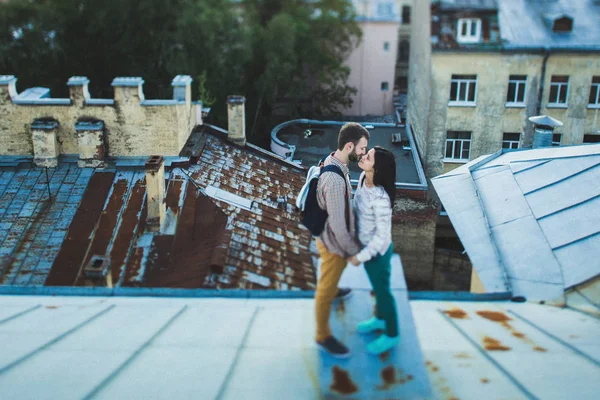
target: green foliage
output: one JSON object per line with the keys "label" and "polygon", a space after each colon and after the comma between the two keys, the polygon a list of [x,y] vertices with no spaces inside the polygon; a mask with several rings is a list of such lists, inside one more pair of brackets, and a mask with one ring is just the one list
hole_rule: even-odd
{"label": "green foliage", "polygon": [[91,78],[90,91],[94,97],[112,97],[111,82],[115,76],[142,76],[146,82],[144,90],[148,98],[169,98],[171,94],[170,80],[177,74],[188,74],[199,80],[193,87],[193,97],[213,105],[210,118],[217,125],[226,126],[226,96],[234,94],[245,95],[248,133],[251,141],[266,147],[271,127],[284,120],[300,117],[317,117],[335,114],[340,108],[349,106],[354,89],[346,85],[349,71],[342,63],[361,36],[349,0],[249,0],[241,1],[207,0],[14,0],[0,4],[0,72],[18,76],[20,89],[32,86],[50,87],[54,96],[64,96],[67,92],[65,81],[72,75],[83,75]]}

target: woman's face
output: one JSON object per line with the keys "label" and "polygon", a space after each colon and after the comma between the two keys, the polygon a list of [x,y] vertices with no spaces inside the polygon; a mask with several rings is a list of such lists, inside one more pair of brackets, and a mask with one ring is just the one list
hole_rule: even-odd
{"label": "woman's face", "polygon": [[375,156],[375,149],[374,148],[370,150],[369,150],[366,155],[363,156],[360,160],[358,164],[359,167],[366,172],[370,172],[374,170]]}

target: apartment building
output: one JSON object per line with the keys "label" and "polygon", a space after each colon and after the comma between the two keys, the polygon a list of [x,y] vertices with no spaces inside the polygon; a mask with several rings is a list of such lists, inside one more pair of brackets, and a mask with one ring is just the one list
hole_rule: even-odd
{"label": "apartment building", "polygon": [[408,116],[428,178],[447,172],[482,155],[495,152],[502,148],[511,149],[532,146],[534,128],[527,118],[544,113],[565,123],[555,130],[552,145],[570,145],[600,141],[600,34],[600,2],[593,0],[478,0],[417,0],[413,6],[408,99]]}

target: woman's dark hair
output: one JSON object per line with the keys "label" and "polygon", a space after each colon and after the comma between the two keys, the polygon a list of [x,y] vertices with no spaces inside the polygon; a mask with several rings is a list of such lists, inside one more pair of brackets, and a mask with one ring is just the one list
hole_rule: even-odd
{"label": "woman's dark hair", "polygon": [[379,146],[375,146],[374,179],[373,177],[374,185],[383,187],[389,196],[392,209],[395,197],[396,165],[395,157],[392,152]]}

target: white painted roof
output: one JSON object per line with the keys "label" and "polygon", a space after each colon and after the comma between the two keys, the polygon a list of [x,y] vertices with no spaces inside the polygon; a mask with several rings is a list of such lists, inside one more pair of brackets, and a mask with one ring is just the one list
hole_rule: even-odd
{"label": "white painted roof", "polygon": [[600,275],[600,145],[574,146],[500,152],[493,155],[481,157],[455,170],[431,180],[487,292],[512,291],[515,296],[523,296],[532,300],[551,300],[563,297],[564,290]]}

